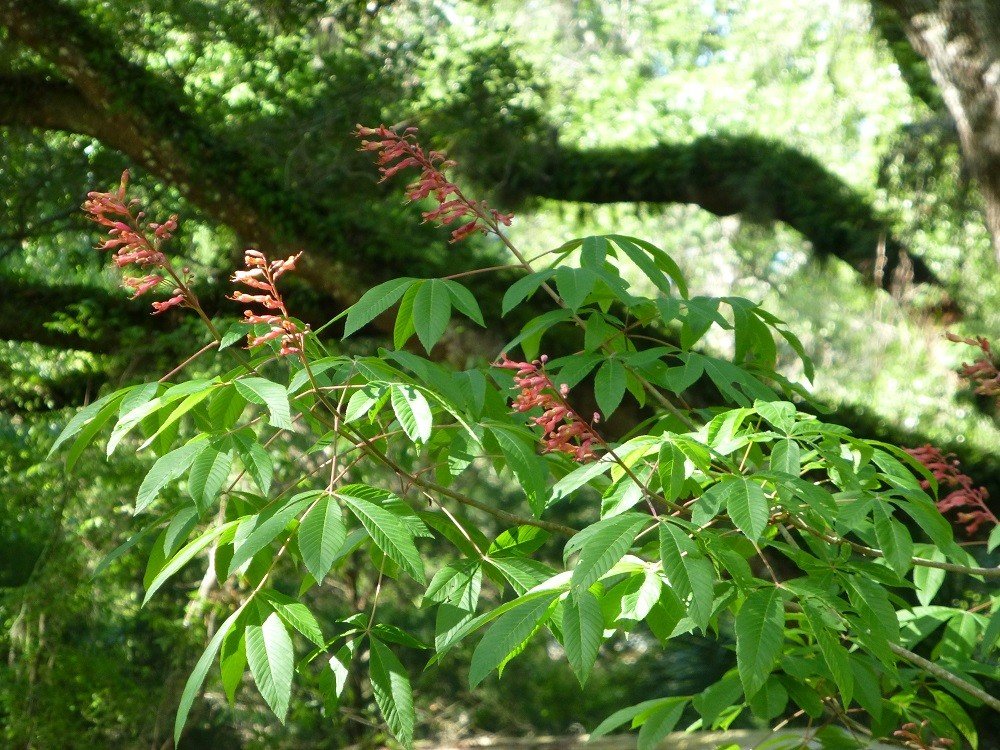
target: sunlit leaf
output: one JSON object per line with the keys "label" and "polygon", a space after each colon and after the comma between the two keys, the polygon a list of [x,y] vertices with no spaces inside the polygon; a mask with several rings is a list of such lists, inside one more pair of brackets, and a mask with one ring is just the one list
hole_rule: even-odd
{"label": "sunlit leaf", "polygon": [[284,723],[289,705],[294,667],[294,654],[292,642],[285,625],[277,613],[271,612],[261,624],[248,624],[245,631],[246,654],[251,673],[261,695],[279,720]]}

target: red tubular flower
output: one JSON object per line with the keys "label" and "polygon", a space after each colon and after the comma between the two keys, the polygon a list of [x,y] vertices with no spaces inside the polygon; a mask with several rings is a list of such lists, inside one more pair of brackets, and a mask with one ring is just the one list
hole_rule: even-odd
{"label": "red tubular flower", "polygon": [[280,355],[296,354],[301,352],[304,333],[289,316],[282,297],[276,286],[277,280],[288,271],[294,270],[300,253],[283,260],[268,261],[265,255],[256,250],[245,250],[244,263],[247,270],[235,271],[232,281],[265,293],[261,294],[249,294],[236,290],[228,299],[249,304],[258,304],[279,314],[266,313],[262,314],[249,308],[244,310],[246,323],[271,325],[270,331],[261,335],[248,337],[247,349],[252,349],[274,339],[281,339]]}
{"label": "red tubular flower", "polygon": [[422,214],[425,221],[432,221],[442,226],[448,226],[463,220],[462,225],[452,231],[451,242],[456,242],[478,231],[497,233],[499,225],[510,225],[513,216],[489,208],[484,201],[473,201],[464,196],[458,187],[445,176],[444,170],[456,164],[437,151],[424,152],[416,140],[416,128],[407,128],[400,134],[384,126],[373,128],[358,125],[356,131],[358,137],[365,138],[375,136],[376,140],[361,140],[361,150],[378,152],[378,162],[383,182],[410,167],[420,169],[420,177],[406,188],[407,197],[414,202],[433,195],[439,204],[437,208]]}
{"label": "red tubular flower", "polygon": [[175,295],[165,301],[159,302],[153,302],[152,306],[154,310],[154,314],[159,314],[177,306],[182,306],[185,302],[185,298],[183,294],[177,293],[181,290],[175,289]]}
{"label": "red tubular flower", "polygon": [[152,274],[144,277],[124,277],[122,280],[123,286],[133,291],[132,299],[135,299],[153,289],[165,281],[164,277],[156,274]]}
{"label": "red tubular flower", "polygon": [[[516,371],[514,383],[520,391],[512,403],[515,410],[522,413],[538,408],[542,409],[542,415],[532,419],[533,423],[541,427],[543,431],[542,443],[546,452],[561,452],[569,454],[580,463],[596,459],[592,446],[601,440],[596,431],[577,414],[566,402],[568,388],[565,384],[558,389],[542,369],[548,357],[544,356],[534,362],[514,362],[504,354],[495,366]],[[595,424],[599,421],[599,414],[595,413],[591,422]]]}
{"label": "red tubular flower", "polygon": [[951,342],[962,343],[981,349],[981,354],[977,360],[971,364],[963,363],[958,375],[973,385],[975,394],[989,397],[1000,396],[1000,369],[994,358],[989,341],[985,337],[970,338],[962,337],[948,332],[946,336]]}
{"label": "red tubular flower", "polygon": [[924,720],[919,725],[914,722],[904,723],[899,729],[894,731],[893,735],[901,740],[905,746],[916,750],[947,750],[954,745],[954,741],[948,738],[937,738],[932,736],[928,738],[924,736],[927,729],[928,721]]}
{"label": "red tubular flower", "polygon": [[[987,505],[988,492],[985,487],[974,488],[972,478],[962,472],[959,463],[953,455],[945,455],[937,448],[928,444],[920,447],[905,450],[912,456],[925,466],[937,480],[940,489],[950,491],[938,500],[937,506],[941,514],[952,511],[959,511],[956,516],[959,523],[964,524],[966,533],[970,536],[975,535],[983,524],[997,525],[1000,521]],[[930,484],[927,480],[921,480],[921,485],[926,491]]]}
{"label": "red tubular flower", "polygon": [[[125,200],[130,173],[126,169],[116,192],[89,192],[82,209],[98,224],[108,229],[108,237],[97,247],[101,250],[114,250],[112,260],[118,268],[134,265],[144,268],[154,267],[165,271],[184,287],[174,289],[172,297],[165,301],[152,303],[155,315],[177,306],[195,307],[195,301],[186,285],[170,270],[167,257],[162,251],[162,245],[171,239],[178,226],[176,214],[163,223],[145,222],[145,212],[133,210],[138,202]],[[141,277],[123,277],[123,286],[131,291],[134,299],[158,287],[167,278],[160,274],[148,274]]]}

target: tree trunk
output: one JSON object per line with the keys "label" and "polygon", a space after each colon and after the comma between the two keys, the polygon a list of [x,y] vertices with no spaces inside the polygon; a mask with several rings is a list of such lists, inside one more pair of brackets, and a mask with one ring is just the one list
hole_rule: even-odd
{"label": "tree trunk", "polygon": [[997,259],[1000,264],[1000,4],[994,0],[875,0],[875,5],[895,11],[904,23],[907,36],[913,46],[926,60],[946,106],[955,122],[964,158],[970,172],[977,180],[983,197],[985,218]]}

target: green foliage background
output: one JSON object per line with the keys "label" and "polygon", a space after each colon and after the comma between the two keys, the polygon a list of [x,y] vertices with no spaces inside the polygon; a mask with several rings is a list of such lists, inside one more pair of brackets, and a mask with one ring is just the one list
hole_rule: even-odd
{"label": "green foliage background", "polygon": [[[554,139],[575,148],[640,149],[709,135],[760,136],[813,156],[888,218],[889,228],[932,267],[966,315],[950,329],[995,337],[1000,330],[1000,286],[976,194],[963,172],[956,139],[939,112],[914,93],[862,2],[851,0],[681,0],[482,2],[410,0],[387,4],[372,17],[360,2],[118,2],[71,4],[91,22],[114,30],[125,57],[165,80],[164,102],[175,88],[195,129],[177,122],[177,138],[225,142],[243,150],[268,181],[230,184],[229,152],[201,165],[215,190],[246,193],[265,206],[279,234],[335,237],[350,254],[353,236],[364,230],[364,279],[404,268],[413,276],[500,253],[490,242],[450,247],[389,189],[380,188],[349,134],[355,122],[412,122],[467,166],[465,180],[519,211],[511,235],[524,248],[549,248],[569,236],[612,231],[649,237],[681,262],[695,293],[746,295],[786,319],[818,363],[817,395],[842,415],[910,439],[911,433],[960,450],[977,482],[1000,489],[997,415],[967,395],[952,370],[969,353],[942,340],[947,321],[934,312],[939,291],[910,288],[894,297],[860,284],[856,273],[838,260],[818,258],[801,235],[752,212],[721,218],[689,205],[571,203],[529,193],[513,169]],[[193,570],[141,609],[143,555],[129,552],[92,579],[98,561],[128,536],[132,498],[147,461],[87,453],[72,478],[42,457],[73,406],[93,399],[102,388],[139,380],[174,367],[193,332],[183,321],[149,324],[142,309],[130,317],[106,301],[123,296],[76,208],[90,189],[108,189],[128,162],[122,155],[87,136],[4,126],[0,143],[0,281],[7,290],[49,289],[53,315],[41,328],[29,307],[7,307],[0,346],[0,637],[0,744],[12,747],[138,747],[168,736],[176,700],[216,611],[191,596],[200,581]],[[696,640],[665,653],[640,634],[621,641],[603,658],[586,695],[550,647],[538,646],[473,696],[453,665],[468,663],[468,653],[424,674],[416,684],[423,732],[444,736],[479,732],[564,733],[648,695],[695,690],[731,666],[731,654]],[[287,727],[275,727],[251,690],[230,709],[214,688],[194,722],[205,747],[306,747],[318,742],[381,741],[379,735],[322,708],[308,686],[295,693]],[[139,171],[138,194],[156,215],[177,211],[184,219],[177,244],[210,296],[221,297],[244,239],[184,199],[182,188]],[[315,610],[337,618],[371,586],[372,571],[358,566],[338,591],[317,595]],[[40,64],[0,34],[0,64],[19,72]],[[301,310],[333,314],[322,291],[302,283],[294,296]],[[397,619],[427,624],[413,608],[416,590],[387,603]],[[941,596],[976,603],[982,592],[947,590]],[[790,169],[778,150],[769,169],[781,177]],[[495,501],[513,503],[513,487],[497,487]]]}

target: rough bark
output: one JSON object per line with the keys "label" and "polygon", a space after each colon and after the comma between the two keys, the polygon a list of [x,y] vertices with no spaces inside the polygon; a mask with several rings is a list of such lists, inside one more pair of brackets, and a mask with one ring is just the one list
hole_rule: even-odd
{"label": "rough bark", "polygon": [[912,95],[920,100],[935,112],[944,112],[946,108],[926,60],[915,50],[907,37],[905,26],[898,14],[892,9],[877,1],[872,5],[872,23],[875,30],[882,38],[896,62],[900,72]]}
{"label": "rough bark", "polygon": [[875,0],[876,8],[893,10],[904,23],[907,37],[915,50],[925,58],[944,102],[956,125],[965,161],[970,172],[978,182],[983,198],[986,223],[991,235],[998,263],[1000,263],[1000,4],[992,0]]}

